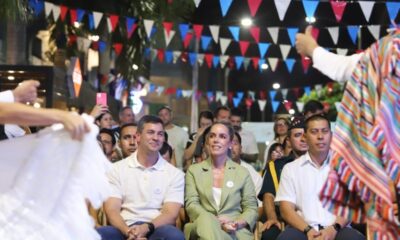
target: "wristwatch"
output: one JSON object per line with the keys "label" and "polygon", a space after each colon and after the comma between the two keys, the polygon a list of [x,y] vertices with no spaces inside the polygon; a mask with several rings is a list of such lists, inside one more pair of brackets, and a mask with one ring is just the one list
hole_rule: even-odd
{"label": "wristwatch", "polygon": [[339,232],[341,230],[342,226],[338,223],[335,223],[332,225],[333,227],[336,231],[337,232]]}
{"label": "wristwatch", "polygon": [[307,234],[312,228],[312,226],[308,225],[303,231],[303,232],[306,236]]}
{"label": "wristwatch", "polygon": [[154,224],[150,222],[148,222],[144,223],[148,225],[149,232],[146,234],[149,236],[154,232],[155,228]]}

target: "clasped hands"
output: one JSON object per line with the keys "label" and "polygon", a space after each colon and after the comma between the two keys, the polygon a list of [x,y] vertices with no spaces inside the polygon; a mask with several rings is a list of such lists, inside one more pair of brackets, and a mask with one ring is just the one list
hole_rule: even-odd
{"label": "clasped hands", "polygon": [[148,225],[146,224],[141,224],[139,225],[134,225],[130,227],[129,228],[126,232],[127,240],[147,240],[146,236],[149,231]]}
{"label": "clasped hands", "polygon": [[225,216],[217,216],[218,220],[220,223],[222,230],[230,234],[235,232],[240,228],[239,224],[240,225],[237,221],[234,221]]}

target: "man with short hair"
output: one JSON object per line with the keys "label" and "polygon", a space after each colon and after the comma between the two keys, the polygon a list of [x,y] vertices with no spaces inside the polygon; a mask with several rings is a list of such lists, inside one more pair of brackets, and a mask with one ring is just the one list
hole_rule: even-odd
{"label": "man with short hair", "polygon": [[184,190],[184,174],[161,157],[159,152],[164,142],[164,130],[162,120],[156,116],[146,115],[139,120],[137,132],[138,150],[128,157],[114,164],[113,169],[109,175],[112,191],[111,197],[105,202],[104,207],[107,218],[111,226],[97,228],[103,240],[147,239],[152,240],[158,239],[173,240],[184,240],[183,233],[174,226],[180,209],[183,204]]}
{"label": "man with short hair", "polygon": [[137,129],[137,125],[134,123],[130,123],[121,126],[120,131],[119,147],[120,147],[123,157],[123,158],[127,158],[129,156],[137,150],[137,143],[136,139]]}
{"label": "man with short hair", "polygon": [[244,130],[242,127],[242,118],[240,112],[237,110],[232,110],[231,113],[230,120],[232,125],[236,132],[238,132],[240,135],[242,142],[241,147],[242,145],[242,150],[241,159],[249,163],[249,162],[253,163],[257,161],[259,152],[258,149],[257,143],[254,135],[252,132]]}
{"label": "man with short hair", "polygon": [[319,115],[324,113],[324,108],[323,104],[319,101],[315,100],[310,100],[304,105],[303,112],[304,116],[306,119],[314,115]]}
{"label": "man with short hair", "polygon": [[304,136],[309,147],[308,152],[296,160],[286,164],[282,172],[279,187],[275,201],[280,203],[280,209],[282,217],[288,225],[283,232],[279,235],[277,239],[282,240],[297,239],[301,240],[314,239],[358,240],[365,239],[362,235],[354,229],[347,227],[348,223],[346,219],[331,214],[327,209],[323,208],[319,198],[320,191],[328,176],[330,169],[329,165],[331,136],[330,122],[327,118],[321,115],[314,115],[306,120],[304,128]]}
{"label": "man with short hair", "polygon": [[184,164],[183,156],[189,137],[188,133],[180,127],[172,123],[173,115],[172,109],[168,106],[164,106],[158,110],[158,115],[163,122],[165,130],[168,135],[168,142],[173,149],[175,155],[176,165],[179,169],[183,169],[185,167]]}
{"label": "man with short hair", "polygon": [[214,112],[215,123],[216,122],[230,122],[230,118],[231,112],[230,108],[225,106],[219,106]]}
{"label": "man with short hair", "polygon": [[308,150],[308,146],[303,137],[304,131],[304,123],[303,118],[294,118],[291,123],[287,132],[287,144],[289,144],[292,150],[288,156],[270,162],[266,165],[262,188],[258,196],[259,200],[263,201],[263,207],[266,220],[262,228],[262,240],[273,240],[277,238],[282,228],[280,222],[280,213],[275,204],[274,200],[279,183],[279,181],[283,167],[288,163],[301,156]]}
{"label": "man with short hair", "polygon": [[119,117],[120,125],[121,126],[125,124],[135,123],[135,114],[133,112],[132,108],[129,106],[124,106],[119,113]]}
{"label": "man with short hair", "polygon": [[100,142],[102,146],[104,153],[109,161],[113,161],[112,156],[115,144],[116,144],[116,142],[113,131],[109,129],[103,128],[104,129],[100,129],[98,137],[98,139]]}

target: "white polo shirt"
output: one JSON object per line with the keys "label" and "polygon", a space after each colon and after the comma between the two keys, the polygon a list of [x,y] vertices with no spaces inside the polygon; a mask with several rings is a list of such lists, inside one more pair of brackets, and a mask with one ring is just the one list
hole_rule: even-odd
{"label": "white polo shirt", "polygon": [[122,199],[122,204],[121,215],[128,226],[138,221],[148,222],[160,215],[160,211],[164,203],[169,202],[184,204],[184,176],[183,172],[173,166],[159,155],[159,159],[154,166],[147,168],[143,167],[137,160],[137,151],[126,158],[113,164],[113,169],[108,176],[112,188],[111,197]]}
{"label": "white polo shirt", "polygon": [[324,209],[319,199],[319,194],[328,176],[330,170],[329,163],[330,154],[328,155],[328,159],[324,161],[323,165],[319,168],[311,159],[308,152],[292,162],[285,165],[282,171],[278,191],[274,202],[287,201],[295,204],[296,210],[310,226],[316,227],[319,224],[323,226],[328,226],[334,224],[336,219],[335,215],[331,214],[328,210]]}

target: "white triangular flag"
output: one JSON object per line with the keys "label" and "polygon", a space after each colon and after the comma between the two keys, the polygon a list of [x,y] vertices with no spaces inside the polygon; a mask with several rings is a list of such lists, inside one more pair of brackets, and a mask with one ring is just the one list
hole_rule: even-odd
{"label": "white triangular flag", "polygon": [[202,53],[198,53],[197,56],[197,60],[200,66],[203,64],[204,60],[204,54]]}
{"label": "white triangular flag", "polygon": [[318,96],[322,95],[321,94],[322,86],[321,84],[316,84],[318,85],[314,85],[316,86],[314,87],[316,91]]}
{"label": "white triangular flag", "polygon": [[60,15],[61,9],[60,11],[60,6],[56,5],[53,4],[52,9],[54,21],[57,21]]}
{"label": "white triangular flag", "polygon": [[250,58],[244,58],[243,65],[245,70],[247,70],[250,62]]}
{"label": "white triangular flag", "polygon": [[373,7],[375,3],[374,1],[358,1],[359,4],[362,11],[367,22],[369,22]]}
{"label": "white triangular flag", "polygon": [[373,36],[376,39],[374,40],[378,40],[380,37],[380,25],[369,25],[368,28],[370,32]]}
{"label": "white triangular flag", "polygon": [[177,31],[172,30],[171,29],[169,34],[168,36],[167,31],[168,30],[164,29],[164,34],[166,46],[167,48],[170,43],[176,32]]}
{"label": "white triangular flag", "polygon": [[268,100],[258,100],[259,107],[261,112],[263,112],[265,108],[267,101]]}
{"label": "white triangular flag", "polygon": [[173,63],[176,63],[179,58],[181,55],[181,51],[173,51]]}
{"label": "white triangular flag", "polygon": [[108,17],[106,17],[107,22],[108,32],[111,33],[112,31],[112,26],[111,19]]}
{"label": "white triangular flag", "polygon": [[333,41],[336,46],[338,42],[339,32],[339,27],[329,27],[327,28]]}
{"label": "white triangular flag", "polygon": [[220,26],[218,25],[210,25],[209,28],[213,39],[215,43],[218,43],[219,33]]}
{"label": "white triangular flag", "polygon": [[335,106],[337,111],[339,111],[341,106],[341,102],[335,102]]}
{"label": "white triangular flag", "polygon": [[290,4],[291,0],[274,0],[276,9],[277,9],[280,21],[284,21],[283,20],[286,14],[288,8]]}
{"label": "white triangular flag", "polygon": [[268,58],[268,61],[272,71],[274,72],[276,69],[278,61],[278,58]]}
{"label": "white triangular flag", "polygon": [[255,92],[253,91],[248,91],[248,93],[250,97],[254,102],[255,100]]}
{"label": "white triangular flag", "polygon": [[165,87],[161,86],[158,86],[156,90],[156,92],[157,92],[159,96],[164,92]]}
{"label": "white triangular flag", "polygon": [[221,68],[224,68],[229,58],[229,56],[225,55],[221,55],[220,58],[220,64]]}
{"label": "white triangular flag", "polygon": [[337,54],[339,55],[346,56],[348,51],[348,49],[340,48],[335,49],[337,50]]}
{"label": "white triangular flag", "polygon": [[221,38],[220,39],[220,43],[221,53],[222,55],[226,53],[225,52],[227,49],[232,40],[233,39]]}
{"label": "white triangular flag", "polygon": [[53,8],[53,5],[55,4],[50,3],[45,1],[44,3],[45,15],[47,17],[50,15]]}
{"label": "white triangular flag", "polygon": [[158,51],[156,50],[158,49],[151,49],[150,56],[151,63],[153,61],[154,61],[157,56]]}
{"label": "white triangular flag", "polygon": [[287,99],[288,89],[281,89],[281,91],[283,99],[287,100],[285,99]]}
{"label": "white triangular flag", "polygon": [[281,51],[282,57],[285,61],[291,49],[291,45],[287,45],[281,44],[283,45],[279,45]]}
{"label": "white triangular flag", "polygon": [[196,8],[198,7],[201,1],[202,0],[194,0],[194,1]]}
{"label": "white triangular flag", "polygon": [[221,96],[220,99],[222,105],[226,105],[227,101],[227,96]]}
{"label": "white triangular flag", "polygon": [[186,98],[191,97],[192,93],[192,90],[182,90],[182,93],[183,97],[188,97]]}
{"label": "white triangular flag", "polygon": [[104,13],[100,12],[93,11],[94,27],[96,30],[97,28],[98,27],[101,20],[103,16],[103,14]]}
{"label": "white triangular flag", "polygon": [[278,39],[279,29],[278,27],[268,27],[267,29],[272,39],[274,44],[276,44]]}
{"label": "white triangular flag", "polygon": [[151,32],[152,32],[152,28],[154,23],[154,20],[151,20],[145,19],[143,20],[146,33],[148,38],[150,38]]}
{"label": "white triangular flag", "polygon": [[216,91],[216,101],[218,102],[223,95],[223,92],[221,91]]}
{"label": "white triangular flag", "polygon": [[302,112],[304,107],[304,103],[302,102],[297,101],[296,103],[298,111],[301,112]]}

